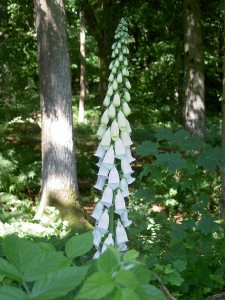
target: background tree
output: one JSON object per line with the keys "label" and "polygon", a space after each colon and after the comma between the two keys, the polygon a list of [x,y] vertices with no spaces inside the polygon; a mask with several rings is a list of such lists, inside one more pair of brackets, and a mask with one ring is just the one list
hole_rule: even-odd
{"label": "background tree", "polygon": [[201,32],[200,7],[200,0],[184,0],[183,3],[184,29],[184,43],[185,65],[185,90],[184,121],[186,129],[193,135],[196,135],[200,137],[204,140],[205,136],[205,104],[204,93],[205,87],[204,82],[203,59],[202,41]]}
{"label": "background tree", "polygon": [[82,10],[80,12],[80,93],[79,104],[78,121],[79,123],[83,123],[84,122],[84,118],[85,112],[84,107],[86,91],[86,79],[85,75],[86,71],[86,66],[85,47],[85,23],[84,14]]}
{"label": "background tree", "polygon": [[81,212],[78,200],[78,186],[77,181],[73,135],[72,106],[72,99],[70,69],[70,63],[67,42],[66,27],[64,5],[63,1],[55,1],[37,0],[35,3],[37,34],[38,42],[38,56],[41,100],[42,128],[42,188],[40,205],[35,217],[36,219],[40,219],[44,212],[46,205],[51,204],[59,208],[64,214],[68,214],[69,210],[73,208],[76,210],[77,218],[81,217]]}

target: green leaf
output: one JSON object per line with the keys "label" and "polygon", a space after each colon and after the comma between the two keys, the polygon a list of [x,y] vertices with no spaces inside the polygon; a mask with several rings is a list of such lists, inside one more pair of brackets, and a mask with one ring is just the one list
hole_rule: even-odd
{"label": "green leaf", "polygon": [[146,201],[150,201],[148,202],[155,200],[155,189],[152,187],[148,188],[139,188],[135,194],[135,197],[139,199],[144,199]]}
{"label": "green leaf", "polygon": [[107,299],[107,295],[111,292],[112,292],[115,287],[114,281],[110,275],[104,272],[101,271],[94,274],[87,279],[81,289],[76,299],[97,299],[97,300],[102,298]]}
{"label": "green leaf", "polygon": [[0,300],[23,300],[30,299],[26,293],[19,289],[15,287],[11,286],[1,286],[0,289]]}
{"label": "green leaf", "polygon": [[141,300],[167,300],[163,293],[159,289],[152,285],[146,284],[144,284],[140,286],[136,291],[139,296]]}
{"label": "green leaf", "polygon": [[219,167],[223,167],[225,166],[223,154],[222,149],[218,147],[213,148],[207,145],[199,156],[197,162],[198,165],[210,171],[214,171]]}
{"label": "green leaf", "polygon": [[0,274],[1,274],[11,279],[18,280],[16,281],[21,281],[22,279],[20,274],[16,268],[11,264],[9,262],[2,258],[0,258]]}
{"label": "green leaf", "polygon": [[79,267],[76,266],[72,267],[63,268],[55,272],[53,272],[46,276],[46,277],[35,282],[31,294],[32,298],[39,300],[44,300],[53,299],[65,295],[69,292],[75,288],[79,286],[84,279],[88,270],[88,267]]}
{"label": "green leaf", "polygon": [[6,236],[3,241],[3,249],[6,256],[9,261],[17,268],[21,275],[23,280],[28,282],[30,281],[34,281],[41,278],[46,275],[50,272],[60,269],[61,267],[68,266],[70,262],[61,252],[50,251],[46,251],[46,249],[42,249],[41,246],[25,239],[21,239],[16,236]]}
{"label": "green leaf", "polygon": [[144,142],[140,145],[137,146],[136,151],[137,154],[143,157],[150,156],[154,155],[155,157],[158,153],[158,147],[159,147],[158,143],[155,143],[150,141],[146,141]]}
{"label": "green leaf", "polygon": [[187,262],[179,259],[173,262],[173,264],[174,268],[180,272],[184,271],[186,269],[187,263]]}
{"label": "green leaf", "polygon": [[65,251],[67,256],[71,258],[73,258],[78,257],[88,252],[92,249],[93,245],[93,238],[92,231],[89,231],[87,232],[73,237],[68,240],[65,246]]}
{"label": "green leaf", "polygon": [[136,250],[132,249],[126,252],[125,253],[123,257],[123,261],[128,262],[133,262],[137,263],[136,259],[138,258],[139,254]]}
{"label": "green leaf", "polygon": [[170,174],[174,173],[177,170],[183,169],[184,168],[186,164],[184,159],[182,158],[181,154],[177,153],[162,153],[158,155],[156,159],[152,164],[152,165],[161,166],[161,168],[165,168],[168,169]]}
{"label": "green leaf", "polygon": [[158,128],[156,133],[155,135],[158,141],[167,140],[167,141],[172,143],[174,138],[174,135],[171,129],[167,128]]}
{"label": "green leaf", "polygon": [[124,269],[122,269],[116,274],[115,278],[115,282],[119,285],[121,286],[135,289],[139,284],[139,283],[134,274],[132,271]]}
{"label": "green leaf", "polygon": [[203,215],[202,214],[201,219],[198,224],[197,227],[204,235],[207,235],[212,232],[218,232],[220,228],[219,224],[216,221],[218,220],[216,219],[210,215]]}
{"label": "green leaf", "polygon": [[139,265],[135,265],[133,269],[132,267],[132,271],[135,276],[139,282],[145,284],[149,283],[149,282],[152,278],[153,276],[151,271],[147,269],[142,265],[138,264]]}
{"label": "green leaf", "polygon": [[113,298],[115,300],[128,300],[126,299],[133,300],[139,300],[140,298],[136,292],[129,288],[125,288],[121,289],[118,289],[115,294]]}
{"label": "green leaf", "polygon": [[102,254],[98,260],[97,265],[97,266],[99,270],[107,273],[111,273],[114,269],[115,271],[120,262],[120,257],[116,249],[112,247],[108,247],[108,249]]}

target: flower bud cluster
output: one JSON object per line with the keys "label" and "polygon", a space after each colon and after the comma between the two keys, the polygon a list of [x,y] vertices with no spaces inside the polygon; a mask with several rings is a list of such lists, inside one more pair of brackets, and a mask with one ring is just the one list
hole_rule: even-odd
{"label": "flower bud cluster", "polygon": [[[94,242],[97,251],[93,258],[98,258],[102,252],[106,250],[109,245],[116,245],[119,252],[127,250],[128,237],[125,228],[129,226],[133,222],[128,219],[128,213],[125,198],[129,196],[128,185],[135,180],[132,176],[133,171],[130,165],[135,159],[132,156],[130,148],[132,141],[130,137],[131,129],[127,116],[129,116],[131,112],[129,104],[131,98],[129,91],[131,87],[129,80],[128,61],[126,55],[130,53],[127,46],[129,36],[127,26],[127,22],[122,18],[115,33],[116,42],[112,46],[112,58],[114,59],[110,64],[109,68],[111,72],[108,79],[109,83],[107,92],[103,103],[105,110],[102,115],[99,128],[98,127],[97,135],[100,142],[95,154],[99,159],[97,165],[99,168],[97,181],[94,187],[99,190],[103,191],[101,199],[97,204],[93,212],[92,216],[96,221],[96,225],[93,232]],[[115,232],[112,230],[114,223],[117,226]],[[113,212],[113,222],[111,216]]]}

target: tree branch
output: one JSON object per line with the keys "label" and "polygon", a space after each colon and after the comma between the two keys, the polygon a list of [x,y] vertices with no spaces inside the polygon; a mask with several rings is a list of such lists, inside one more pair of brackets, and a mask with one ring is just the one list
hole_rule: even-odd
{"label": "tree branch", "polygon": [[160,284],[160,288],[167,298],[167,299],[172,300],[178,300],[174,297],[173,297],[167,288],[163,283],[160,277],[155,273],[156,278],[159,282]]}
{"label": "tree branch", "polygon": [[223,293],[210,296],[207,297],[206,300],[225,300],[225,292]]}

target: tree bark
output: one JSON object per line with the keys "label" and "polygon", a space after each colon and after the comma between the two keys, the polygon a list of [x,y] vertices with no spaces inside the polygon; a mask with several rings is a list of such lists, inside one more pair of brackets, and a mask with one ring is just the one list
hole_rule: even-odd
{"label": "tree bark", "polygon": [[40,205],[34,219],[42,219],[46,205],[53,205],[59,209],[64,217],[65,217],[74,210],[74,215],[77,219],[77,227],[83,216],[78,200],[78,189],[75,158],[75,149],[73,137],[72,98],[70,68],[70,64],[67,41],[66,27],[64,5],[63,0],[35,0],[36,22],[38,46],[39,76],[42,123],[42,189]]}
{"label": "tree bark", "polygon": [[[225,155],[225,38],[224,41],[224,54],[223,73],[223,85],[222,90],[223,88],[222,97],[222,149],[224,157]],[[224,220],[223,225],[224,231],[225,233],[225,168],[221,168],[221,193],[220,212],[221,216]],[[225,13],[224,15],[224,33],[225,31]],[[225,7],[225,1],[224,3],[224,9]]]}
{"label": "tree bark", "polygon": [[183,114],[185,126],[188,131],[191,135],[199,136],[203,141],[205,137],[205,110],[204,87],[203,55],[202,46],[201,26],[200,19],[200,0],[183,0],[184,29],[184,42],[185,64],[185,79],[184,77],[185,85],[185,102]]}
{"label": "tree bark", "polygon": [[86,66],[85,47],[85,25],[84,12],[82,11],[80,11],[80,62],[81,60],[80,69],[80,93],[79,106],[78,119],[78,123],[83,123],[84,121],[85,111],[84,107],[86,91],[86,76],[85,78],[86,70]]}

